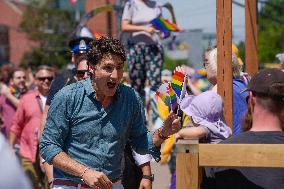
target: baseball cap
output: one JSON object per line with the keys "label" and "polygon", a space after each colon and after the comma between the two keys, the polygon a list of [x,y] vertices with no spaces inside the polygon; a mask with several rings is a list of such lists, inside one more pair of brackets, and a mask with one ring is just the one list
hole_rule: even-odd
{"label": "baseball cap", "polygon": [[94,39],[87,37],[76,37],[78,38],[73,38],[69,43],[69,48],[70,48],[72,53],[76,54],[81,53],[86,53],[90,48],[89,43]]}
{"label": "baseball cap", "polygon": [[283,98],[284,96],[284,72],[279,69],[275,68],[268,68],[261,70],[252,77],[250,83],[249,81],[248,88],[244,91],[250,91],[261,94],[274,97],[279,97]]}

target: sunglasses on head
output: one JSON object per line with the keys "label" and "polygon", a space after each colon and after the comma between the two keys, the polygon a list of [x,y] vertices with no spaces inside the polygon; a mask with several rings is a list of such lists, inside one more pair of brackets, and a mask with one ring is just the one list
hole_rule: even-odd
{"label": "sunglasses on head", "polygon": [[43,81],[48,80],[49,82],[53,80],[53,77],[39,77],[37,78],[39,81]]}

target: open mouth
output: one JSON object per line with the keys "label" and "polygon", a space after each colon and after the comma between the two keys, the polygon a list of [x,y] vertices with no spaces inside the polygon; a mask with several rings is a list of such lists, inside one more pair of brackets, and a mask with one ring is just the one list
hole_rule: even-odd
{"label": "open mouth", "polygon": [[109,89],[114,89],[117,85],[117,83],[115,82],[110,81],[106,83],[108,84],[107,85]]}

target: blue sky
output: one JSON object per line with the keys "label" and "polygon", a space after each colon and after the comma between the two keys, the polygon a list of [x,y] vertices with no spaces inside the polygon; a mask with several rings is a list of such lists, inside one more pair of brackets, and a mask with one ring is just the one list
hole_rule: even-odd
{"label": "blue sky", "polygon": [[[170,2],[173,5],[178,25],[184,29],[203,29],[204,32],[209,32],[216,33],[216,0],[156,0],[160,3]],[[234,4],[232,6],[232,14],[233,20],[232,24],[233,38],[233,42],[237,43],[240,41],[244,41],[245,37],[245,9]],[[237,0],[235,1],[244,4],[244,0]]]}

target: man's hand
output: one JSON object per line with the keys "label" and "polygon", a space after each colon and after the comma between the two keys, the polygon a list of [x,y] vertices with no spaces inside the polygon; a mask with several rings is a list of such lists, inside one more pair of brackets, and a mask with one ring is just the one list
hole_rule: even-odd
{"label": "man's hand", "polygon": [[90,169],[86,170],[82,177],[85,183],[91,187],[95,187],[96,186],[101,188],[102,189],[112,189],[112,183],[104,173],[96,171],[93,169]]}
{"label": "man's hand", "polygon": [[152,189],[152,181],[148,180],[150,179],[145,179],[143,177],[140,183],[139,189]]}

